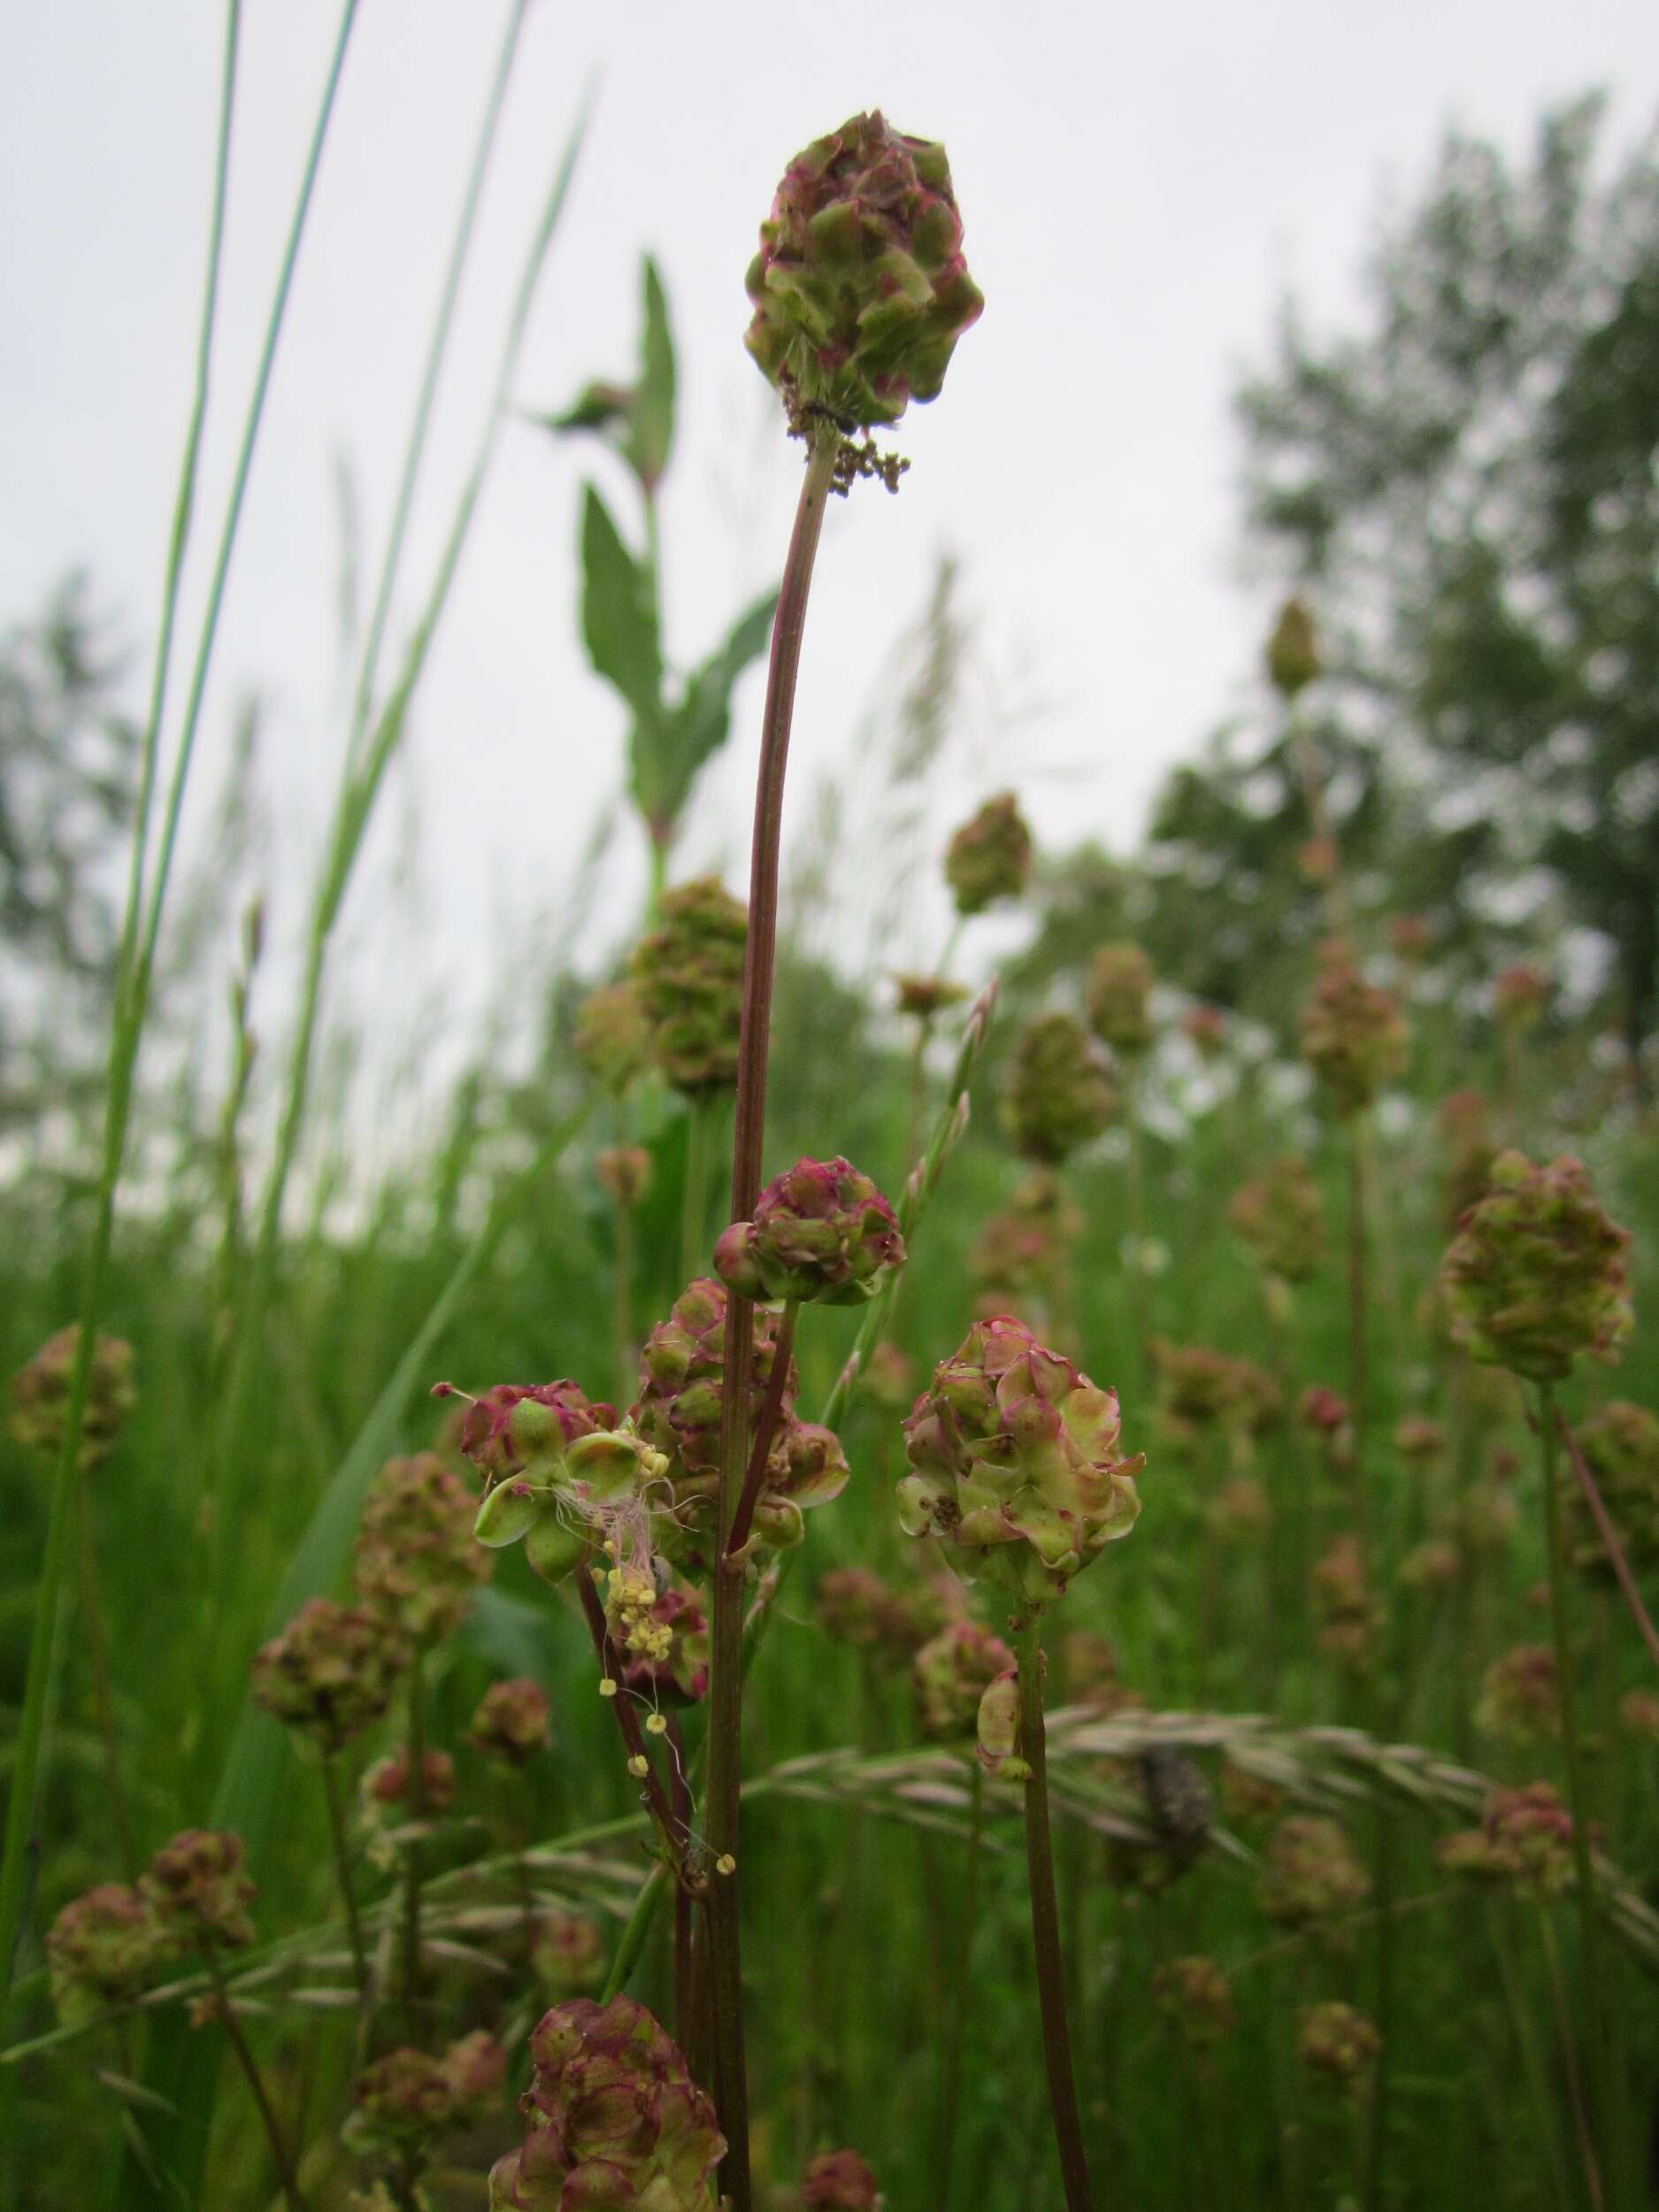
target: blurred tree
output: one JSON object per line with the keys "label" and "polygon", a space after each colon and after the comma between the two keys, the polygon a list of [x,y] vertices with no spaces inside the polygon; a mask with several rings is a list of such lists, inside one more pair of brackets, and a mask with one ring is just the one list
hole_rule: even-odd
{"label": "blurred tree", "polygon": [[[1611,948],[1620,1023],[1633,1061],[1654,1026],[1659,944],[1659,134],[1644,138],[1615,171],[1598,160],[1603,104],[1589,97],[1546,116],[1530,164],[1516,165],[1495,146],[1452,134],[1419,202],[1386,220],[1367,271],[1360,327],[1320,339],[1287,307],[1272,365],[1241,388],[1250,532],[1317,601],[1328,634],[1320,709],[1347,736],[1326,735],[1341,779],[1356,772],[1374,818],[1368,834],[1349,805],[1343,840],[1350,871],[1374,860],[1402,874],[1395,902],[1443,906],[1448,923],[1500,881],[1557,891],[1568,918],[1599,932]],[[1203,770],[1167,794],[1158,835],[1199,837],[1232,868],[1250,843],[1240,822],[1196,819],[1227,801],[1229,784]]]}
{"label": "blurred tree", "polygon": [[111,703],[118,669],[90,607],[86,580],[75,574],[56,588],[40,614],[0,638],[0,1128],[31,1118],[46,1101],[61,1102],[102,1074],[100,1058],[114,980],[119,858],[134,804],[138,733]]}

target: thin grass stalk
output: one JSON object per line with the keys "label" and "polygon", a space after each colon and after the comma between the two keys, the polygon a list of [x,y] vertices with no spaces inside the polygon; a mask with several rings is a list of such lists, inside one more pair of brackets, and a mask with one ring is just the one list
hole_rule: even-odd
{"label": "thin grass stalk", "polygon": [[434,401],[453,323],[455,310],[529,0],[511,0],[435,311],[413,416],[408,433],[388,534],[354,692],[348,746],[348,774],[369,724],[377,675],[409,521],[425,451]]}
{"label": "thin grass stalk", "polygon": [[[775,618],[757,784],[732,1185],[732,1219],[749,1218],[760,1190],[777,915],[782,806],[794,702],[810,581],[840,440],[833,426],[819,426],[809,439],[807,461]],[[744,1566],[726,1550],[744,1481],[749,1442],[748,1386],[754,1309],[749,1300],[730,1294],[726,1316],[717,1560],[713,1585],[706,1831],[716,1865],[739,1860]],[[720,2180],[738,2212],[749,2212],[751,2200],[741,1985],[739,1864],[717,1876],[709,1900],[708,1924],[717,2083],[722,2130],[728,2146]]]}
{"label": "thin grass stalk", "polygon": [[307,2201],[300,2185],[296,2162],[282,2132],[260,2070],[234,2012],[217,1951],[210,1946],[202,1955],[215,2001],[215,2016],[224,2030],[253,2096],[289,2212],[308,2212]]}
{"label": "thin grass stalk", "polygon": [[144,879],[171,657],[184,562],[194,514],[196,480],[207,406],[221,265],[241,25],[241,0],[231,0],[227,9],[206,272],[196,355],[195,383],[169,535],[157,648],[143,736],[133,841],[117,964],[117,986],[96,1206],[80,1302],[80,1331],[65,1409],[64,1433],[52,1478],[47,1532],[33,1617],[22,1709],[14,1747],[0,1883],[0,2012],[12,1985],[24,1907],[42,1749],[52,1700],[51,1655],[57,1636],[93,1357],[104,1310],[117,1191],[126,1151],[134,1074],[147,1002],[148,965],[140,952]]}
{"label": "thin grass stalk", "polygon": [[977,1931],[984,1838],[984,1773],[975,1757],[971,1772],[970,1824],[965,1886],[952,2011],[946,2048],[941,2092],[934,2192],[940,2212],[949,2212],[951,2182],[959,2120],[966,2033],[972,1983],[972,1955]]}
{"label": "thin grass stalk", "polygon": [[108,1640],[94,1538],[91,1495],[88,1471],[76,1471],[79,1599],[111,1825],[124,1878],[130,1884],[137,1878],[138,1863],[133,1838],[119,1733],[113,1706]]}
{"label": "thin grass stalk", "polygon": [[1659,1666],[1659,1635],[1647,1611],[1624,1547],[1571,1425],[1558,1409],[1556,1420],[1560,1436],[1567,1449],[1571,1468],[1592,1513],[1605,1553],[1638,1631],[1655,1666]]}
{"label": "thin grass stalk", "polygon": [[[383,779],[406,729],[408,712],[460,563],[503,419],[539,280],[587,127],[584,108],[564,151],[522,269],[484,422],[422,613],[405,649],[402,670],[358,759],[350,747],[329,837],[327,855],[314,895],[298,1024],[290,1055],[276,1148],[261,1210],[259,1233],[242,1309],[237,1351],[221,1416],[219,1449],[211,1466],[226,1479],[214,1524],[219,1531],[233,1517],[245,1431],[276,1271],[285,1195],[308,1105],[324,973],[332,937]],[[223,1577],[217,1560],[211,1579],[211,1600],[221,1604]],[[496,111],[493,105],[485,120],[493,137]]]}
{"label": "thin grass stalk", "polygon": [[1613,2107],[1608,2076],[1608,2052],[1590,1829],[1591,1808],[1580,1741],[1568,1617],[1567,1568],[1556,1406],[1553,1384],[1540,1381],[1537,1388],[1537,1410],[1545,1509],[1551,1623],[1555,1662],[1564,1778],[1571,1816],[1575,1898],[1579,1927],[1591,2142],[1609,2185],[1617,2170],[1610,2137]]}
{"label": "thin grass stalk", "polygon": [[[421,1970],[423,1854],[419,1835],[410,1837],[403,1848],[402,1918],[400,1927],[402,2005],[406,2037],[411,2043],[419,2043]],[[425,1767],[426,1746],[425,1649],[417,1646],[408,1673],[406,1755],[410,1770],[411,1809],[417,1825],[426,1819],[427,1809]]]}
{"label": "thin grass stalk", "polygon": [[1596,2126],[1578,2059],[1578,2050],[1553,1918],[1548,1905],[1538,1914],[1562,2061],[1589,2200],[1595,2212],[1601,2212],[1606,2200],[1596,2135]]}
{"label": "thin grass stalk", "polygon": [[347,1925],[355,1981],[360,2003],[366,2010],[370,1993],[370,1974],[366,1947],[351,1873],[350,1856],[336,1756],[326,1755],[320,1763],[335,1870],[336,1885]]}
{"label": "thin grass stalk", "polygon": [[1029,1770],[1023,1793],[1033,1950],[1052,2123],[1068,2212],[1093,2212],[1093,2198],[1076,2093],[1052,1851],[1041,1677],[1041,1609],[1035,1609],[1017,1631],[1019,1701],[1019,1750]]}

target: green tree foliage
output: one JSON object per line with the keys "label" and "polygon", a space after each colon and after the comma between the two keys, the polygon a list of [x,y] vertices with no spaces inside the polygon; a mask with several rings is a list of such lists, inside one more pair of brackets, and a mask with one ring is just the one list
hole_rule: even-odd
{"label": "green tree foliage", "polygon": [[118,855],[132,806],[137,737],[111,703],[118,672],[89,606],[85,580],[74,575],[57,587],[38,615],[13,627],[0,644],[0,1127],[32,1117],[44,1097],[62,1097],[93,1049],[113,984]]}
{"label": "green tree foliage", "polygon": [[[1384,849],[1349,851],[1350,868],[1386,856],[1432,898],[1448,905],[1536,869],[1558,890],[1569,918],[1598,932],[1611,946],[1620,1018],[1632,1054],[1654,1028],[1659,936],[1659,150],[1650,134],[1609,173],[1600,102],[1588,98],[1545,117],[1530,161],[1517,164],[1494,145],[1453,134],[1418,201],[1386,221],[1369,265],[1359,326],[1326,337],[1286,310],[1272,364],[1241,389],[1250,533],[1315,595],[1333,636],[1322,705],[1346,730]],[[1189,828],[1199,800],[1177,780],[1159,833]],[[1235,822],[1215,825],[1232,867]],[[1224,805],[1226,786],[1211,780],[1207,803]]]}

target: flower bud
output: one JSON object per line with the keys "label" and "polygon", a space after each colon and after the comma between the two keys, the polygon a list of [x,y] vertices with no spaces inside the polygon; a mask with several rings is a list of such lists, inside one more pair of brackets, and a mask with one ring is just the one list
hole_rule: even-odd
{"label": "flower bud", "polygon": [[1303,2007],[1299,2013],[1298,2049],[1302,2062],[1311,2070],[1329,2074],[1346,2085],[1357,2086],[1374,2065],[1381,2051],[1381,2039],[1371,2020],[1346,2002],[1330,2001]]}
{"label": "flower bud", "polygon": [[365,1504],[355,1563],[357,1585],[364,1605],[407,1641],[417,1646],[437,1640],[452,1630],[466,1612],[476,1586],[492,1572],[490,1555],[473,1541],[474,1503],[463,1480],[434,1454],[424,1454],[413,1458],[388,1461],[373,1480]]}
{"label": "flower bud", "polygon": [[649,1188],[652,1169],[651,1155],[641,1146],[622,1146],[604,1150],[595,1156],[595,1171],[603,1187],[618,1207],[626,1209],[638,1205]]}
{"label": "flower bud", "polygon": [[1089,1022],[1095,1034],[1116,1053],[1133,1058],[1143,1054],[1153,1041],[1149,1000],[1155,979],[1151,961],[1138,944],[1124,942],[1103,945],[1096,951],[1087,974],[1087,1000]]}
{"label": "flower bud", "polygon": [[989,1579],[1023,1601],[1040,1601],[1063,1593],[1072,1577],[1110,1541],[1129,1532],[1141,1507],[1134,1482],[1145,1459],[1119,1457],[1120,1417],[1116,1393],[1098,1388],[1067,1359],[1047,1349],[1017,1320],[1002,1316],[976,1324],[955,1356],[935,1369],[932,1386],[903,1427],[912,1471],[898,1485],[899,1517],[908,1534],[935,1534],[959,1574]]}
{"label": "flower bud", "polygon": [[227,1831],[189,1830],[176,1835],[155,1855],[138,1887],[164,1930],[182,1948],[243,1948],[253,1942],[255,1932],[247,1908],[257,1891],[243,1870],[243,1844],[240,1836]]}
{"label": "flower bud", "polygon": [[1251,1251],[1264,1272],[1289,1284],[1303,1282],[1317,1272],[1325,1261],[1325,1211],[1319,1187],[1305,1158],[1294,1153],[1278,1156],[1258,1176],[1238,1189],[1228,1208],[1228,1221],[1235,1234]]}
{"label": "flower bud", "polygon": [[1020,1705],[1018,1668],[1013,1667],[996,1676],[982,1691],[976,1715],[976,1753],[980,1764],[990,1776],[1014,1783],[1030,1779],[1032,1770],[1023,1755],[1020,1722]]}
{"label": "flower bud", "polygon": [[311,1600],[280,1634],[259,1649],[252,1663],[253,1701],[280,1721],[311,1739],[325,1756],[334,1755],[386,1710],[395,1682],[406,1665],[406,1651],[377,1615],[321,1597]]}
{"label": "flower bud", "polygon": [[532,1940],[531,1962],[538,1985],[548,1997],[559,2001],[600,1985],[604,1979],[609,1956],[603,1933],[596,1922],[584,1914],[556,1909],[539,1918]]}
{"label": "flower bud", "polygon": [[1337,1535],[1310,1571],[1310,1586],[1314,1609],[1321,1624],[1318,1641],[1321,1649],[1342,1664],[1358,1668],[1371,1657],[1375,1634],[1386,1620],[1385,1609],[1371,1591],[1364,1551],[1355,1535]]}
{"label": "flower bud", "polygon": [[422,1755],[420,1787],[418,1794],[407,1746],[371,1763],[359,1783],[359,1809],[365,1826],[372,1833],[406,1824],[419,1813],[431,1818],[452,1811],[457,1801],[458,1786],[453,1756],[446,1751],[430,1748]]}
{"label": "flower bud", "polygon": [[88,1892],[61,1909],[47,1935],[45,1947],[53,2001],[63,2025],[73,2027],[83,2024],[105,2008],[134,1997],[144,1987],[176,1947],[150,1901],[135,1888],[107,1883]]}
{"label": "flower bud", "polygon": [[1627,1232],[1615,1225],[1599,1205],[1584,1167],[1568,1156],[1537,1169],[1519,1151],[1508,1151],[1493,1164],[1489,1194],[1468,1214],[1442,1264],[1440,1277],[1454,1339],[1472,1358],[1541,1383],[1563,1379],[1583,1351],[1614,1364],[1632,1325]]}
{"label": "flower bud", "polygon": [[1294,1816],[1281,1822],[1268,1839],[1261,1894],[1263,1908],[1270,1920],[1289,1927],[1304,1927],[1358,1908],[1371,1893],[1371,1879],[1336,1821],[1321,1816]]}
{"label": "flower bud", "polygon": [[1194,2050],[1208,2051],[1233,2032],[1238,2024],[1238,2008],[1226,1975],[1213,1958],[1202,1954],[1178,1957],[1156,1970],[1153,1981],[1154,2001],[1162,2015]]}
{"label": "flower bud", "polygon": [[[12,1379],[10,1433],[19,1445],[54,1463],[63,1446],[73,1371],[80,1340],[80,1324],[72,1324],[52,1335]],[[83,1416],[78,1464],[84,1471],[106,1456],[136,1402],[132,1348],[121,1340],[101,1334],[95,1342]]]}
{"label": "flower bud", "polygon": [[1266,669],[1272,686],[1287,702],[1293,700],[1322,672],[1311,611],[1300,597],[1291,596],[1282,606],[1266,649]]}
{"label": "flower bud", "polygon": [[641,989],[635,981],[625,981],[590,992],[577,1011],[575,1028],[575,1051],[585,1066],[605,1089],[619,1096],[653,1062],[653,1033]]}
{"label": "flower bud", "polygon": [[800,1300],[848,1306],[873,1297],[887,1272],[904,1263],[905,1248],[892,1209],[872,1182],[842,1157],[827,1162],[803,1158],[762,1191],[751,1221],[733,1223],[715,1246],[714,1268],[730,1290],[756,1302]]}
{"label": "flower bud", "polygon": [[1033,837],[1011,791],[989,799],[972,818],[956,831],[949,844],[944,866],[945,877],[961,918],[972,918],[1000,900],[1020,897],[1029,882],[1033,859]]}
{"label": "flower bud", "polygon": [[1381,1088],[1404,1071],[1409,1049],[1409,1030],[1397,1004],[1389,993],[1368,982],[1340,947],[1326,956],[1313,995],[1302,1017],[1302,1041],[1304,1057],[1331,1093],[1338,1114],[1348,1118],[1369,1106]]}
{"label": "flower bud", "polygon": [[956,1741],[975,1732],[984,1694],[993,1680],[1015,1670],[1014,1654],[1002,1639],[972,1619],[950,1623],[916,1653],[911,1675],[920,1732],[932,1740]]}
{"label": "flower bud", "polygon": [[800,2201],[803,2212],[880,2212],[885,2200],[879,2193],[872,2170],[856,2152],[848,2147],[820,2154],[809,2163],[803,2182]]}
{"label": "flower bud", "polygon": [[629,2206],[650,2212],[716,2212],[714,2170],[726,2148],[710,2098],[693,2083],[682,2055],[645,2007],[622,1994],[604,2007],[577,1998],[547,2012],[532,2036],[533,2081],[519,2105],[530,2125],[523,2147],[499,2160],[489,2176],[491,2212],[622,2212]]}
{"label": "flower bud", "polygon": [[745,283],[754,312],[747,335],[748,349],[796,419],[808,411],[822,412],[844,427],[895,424],[910,402],[936,398],[957,338],[980,316],[984,303],[962,256],[962,230],[943,146],[894,132],[877,111],[857,115],[795,157],[781,180]]}
{"label": "flower bud", "polygon": [[519,1678],[491,1684],[474,1711],[469,1728],[469,1740],[477,1750],[511,1767],[521,1767],[550,1743],[550,1706],[545,1692],[533,1679]]}
{"label": "flower bud", "polygon": [[1067,1014],[1054,1011],[1029,1024],[1019,1040],[1003,1101],[1002,1118],[1010,1137],[1023,1157],[1054,1166],[1102,1132],[1116,1108],[1116,1096],[1096,1050],[1079,1024]]}
{"label": "flower bud", "polygon": [[709,876],[667,892],[661,902],[661,926],[637,944],[631,961],[632,972],[649,1029],[652,1057],[665,1080],[691,1098],[734,1087],[737,1073],[748,917],[746,908],[729,895],[717,879]]}
{"label": "flower bud", "polygon": [[941,976],[901,973],[893,977],[896,988],[896,1010],[901,1014],[927,1023],[950,1007],[966,1001],[970,995],[967,987]]}

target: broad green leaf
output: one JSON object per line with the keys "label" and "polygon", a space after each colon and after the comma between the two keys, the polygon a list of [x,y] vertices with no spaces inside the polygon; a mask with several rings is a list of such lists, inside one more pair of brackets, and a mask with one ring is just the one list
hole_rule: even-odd
{"label": "broad green leaf", "polygon": [[675,420],[676,364],[664,289],[655,261],[648,255],[642,260],[642,326],[640,379],[634,395],[626,442],[627,457],[649,497],[664,473],[672,448]]}
{"label": "broad green leaf", "polygon": [[641,724],[651,725],[659,714],[662,678],[661,651],[652,580],[648,572],[629,550],[595,486],[585,485],[580,542],[582,577],[582,634],[592,665],[626,701]]}
{"label": "broad green leaf", "polygon": [[643,744],[636,733],[632,787],[637,803],[649,821],[672,825],[682,811],[697,773],[729,735],[732,695],[740,675],[768,646],[778,600],[775,589],[758,600],[741,616],[722,644],[691,674],[679,706],[663,718],[654,744]]}

